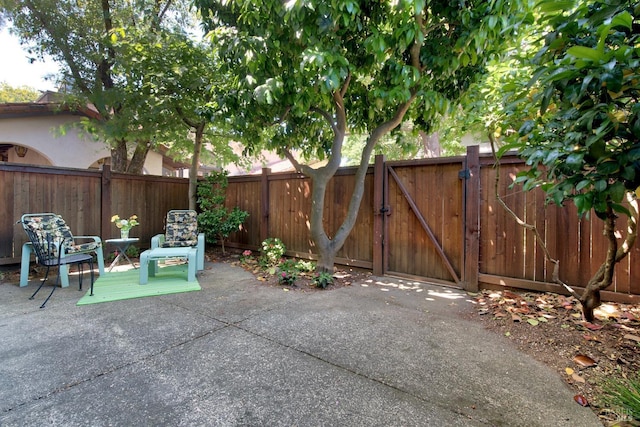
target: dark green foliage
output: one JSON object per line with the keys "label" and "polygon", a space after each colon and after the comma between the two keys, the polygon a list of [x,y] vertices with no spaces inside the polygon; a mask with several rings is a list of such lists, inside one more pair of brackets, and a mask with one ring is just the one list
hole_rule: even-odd
{"label": "dark green foliage", "polygon": [[287,259],[280,264],[278,271],[278,280],[281,285],[290,286],[294,286],[297,279],[299,270],[298,270],[296,261],[293,259]]}
{"label": "dark green foliage", "polygon": [[327,272],[320,272],[315,275],[313,279],[313,282],[316,287],[326,289],[329,285],[333,283],[333,275]]}
{"label": "dark green foliage", "polygon": [[198,185],[197,193],[198,197],[198,202],[201,212],[198,216],[198,225],[200,230],[205,233],[205,237],[207,242],[212,244],[220,242],[224,253],[224,240],[232,233],[239,230],[240,227],[250,214],[235,207],[230,211],[225,207],[226,189],[228,186],[227,171],[213,172],[208,175],[205,180]]}
{"label": "dark green foliage", "polygon": [[636,374],[635,376],[626,380],[613,380],[606,383],[604,390],[606,394],[606,400],[608,404],[615,408],[619,408],[625,417],[629,417],[635,420],[640,420],[640,374]]}
{"label": "dark green foliage", "polygon": [[627,214],[627,209],[622,205],[626,192],[635,190],[640,184],[640,109],[636,101],[640,96],[639,74],[640,52],[636,47],[640,41],[640,34],[633,25],[640,15],[640,7],[622,1],[579,3],[576,8],[556,9],[553,1],[543,2],[555,12],[544,15],[551,30],[544,39],[545,43],[533,60],[537,67],[528,91],[522,99],[526,104],[532,99],[539,108],[539,114],[524,123],[519,132],[521,139],[504,149],[517,148],[531,168],[519,174],[516,181],[528,189],[540,186],[547,194],[550,201],[560,204],[571,199],[582,216],[592,210],[603,219],[610,210]]}

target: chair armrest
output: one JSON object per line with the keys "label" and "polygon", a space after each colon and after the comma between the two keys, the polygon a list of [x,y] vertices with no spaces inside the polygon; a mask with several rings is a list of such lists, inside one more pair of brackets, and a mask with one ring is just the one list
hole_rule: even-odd
{"label": "chair armrest", "polygon": [[154,236],[153,236],[151,240],[151,249],[155,249],[156,248],[161,247],[165,240],[165,235],[163,234],[158,234]]}

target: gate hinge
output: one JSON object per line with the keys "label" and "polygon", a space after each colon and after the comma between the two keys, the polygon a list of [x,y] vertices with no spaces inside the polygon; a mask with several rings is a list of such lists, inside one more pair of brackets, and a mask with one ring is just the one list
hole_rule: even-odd
{"label": "gate hinge", "polygon": [[458,172],[458,175],[459,179],[468,179],[471,177],[471,173],[469,169],[463,169]]}

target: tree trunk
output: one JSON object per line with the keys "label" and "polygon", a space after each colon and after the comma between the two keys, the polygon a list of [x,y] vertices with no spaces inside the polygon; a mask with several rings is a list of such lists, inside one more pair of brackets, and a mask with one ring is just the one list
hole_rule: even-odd
{"label": "tree trunk", "polygon": [[427,158],[434,158],[442,156],[442,149],[439,140],[439,134],[437,133],[428,134],[423,131],[419,131],[419,135],[422,141],[424,156]]}
{"label": "tree trunk", "polygon": [[340,164],[342,145],[346,132],[346,116],[343,103],[343,96],[348,86],[349,78],[342,91],[334,93],[334,103],[336,110],[335,118],[325,112],[319,111],[331,125],[334,135],[329,162],[325,166],[315,169],[299,164],[289,152],[287,156],[296,168],[312,179],[312,202],[310,220],[310,227],[311,237],[315,244],[318,252],[316,272],[333,272],[337,252],[342,248],[356,222],[360,206],[364,193],[366,175],[373,150],[381,137],[401,124],[402,120],[415,98],[415,94],[405,103],[399,106],[392,118],[380,125],[371,132],[362,153],[360,163],[356,172],[354,186],[345,218],[336,232],[331,237],[324,231],[323,219],[325,194],[328,183],[335,174]]}
{"label": "tree trunk", "polygon": [[605,260],[594,275],[589,281],[582,295],[579,299],[581,303],[583,313],[585,320],[592,322],[594,319],[594,310],[601,305],[601,301],[600,292],[610,286],[613,280],[615,265],[627,256],[634,244],[637,237],[638,205],[635,195],[631,193],[627,193],[630,215],[627,221],[627,233],[623,243],[619,245],[615,234],[616,216],[610,207],[605,222],[605,229],[604,233],[607,238],[609,246]]}
{"label": "tree trunk", "polygon": [[147,155],[149,151],[151,145],[151,141],[138,141],[133,155],[131,161],[128,166],[127,171],[129,173],[141,175],[142,174]]}
{"label": "tree trunk", "polygon": [[[197,205],[197,185],[199,161],[203,143],[204,130],[206,125],[203,121],[196,127],[194,150],[191,164],[189,172],[189,186],[188,191],[189,209],[195,210]],[[224,245],[223,247],[223,254],[224,252]]]}
{"label": "tree trunk", "polygon": [[126,141],[122,140],[117,140],[115,147],[111,151],[111,165],[112,171],[117,172],[124,172],[127,170],[128,164],[127,146]]}

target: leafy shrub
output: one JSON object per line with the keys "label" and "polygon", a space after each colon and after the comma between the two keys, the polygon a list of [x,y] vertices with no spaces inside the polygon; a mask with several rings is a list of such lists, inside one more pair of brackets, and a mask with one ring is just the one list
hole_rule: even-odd
{"label": "leafy shrub", "polygon": [[332,274],[326,272],[322,272],[316,274],[313,279],[313,283],[316,287],[326,289],[326,287],[333,283],[333,278]]}
{"label": "leafy shrub", "polygon": [[278,238],[266,238],[262,243],[262,247],[260,261],[260,265],[266,268],[273,267],[277,266],[280,262],[282,257],[286,251],[286,248],[282,241]]}
{"label": "leafy shrub", "polygon": [[297,272],[293,271],[294,272],[283,271],[285,270],[280,270],[278,273],[278,280],[281,285],[288,286],[294,286],[296,281],[298,277]]}
{"label": "leafy shrub", "polygon": [[312,272],[315,270],[316,264],[312,261],[301,260],[296,263],[296,269],[301,272]]}
{"label": "leafy shrub", "polygon": [[126,255],[131,258],[135,258],[139,257],[140,251],[138,247],[131,245],[133,246],[129,246],[126,251]]}
{"label": "leafy shrub", "polygon": [[219,242],[221,243],[223,253],[225,252],[224,241],[231,233],[239,230],[241,226],[249,215],[249,213],[240,209],[236,206],[230,211],[225,207],[226,189],[228,186],[227,171],[213,172],[206,176],[205,180],[200,183],[197,188],[198,202],[201,212],[198,216],[198,226],[201,231],[205,233],[205,238],[207,242],[213,244]]}

